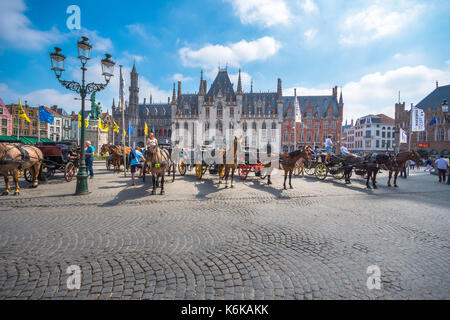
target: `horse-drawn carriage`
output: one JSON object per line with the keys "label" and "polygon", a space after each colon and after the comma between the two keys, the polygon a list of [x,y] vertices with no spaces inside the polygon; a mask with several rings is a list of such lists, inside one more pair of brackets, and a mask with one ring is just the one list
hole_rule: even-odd
{"label": "horse-drawn carriage", "polygon": [[[260,159],[260,153],[259,149],[252,148],[246,147],[244,151],[244,163],[239,165],[238,169],[238,173],[241,180],[245,180],[250,172],[254,172],[255,176],[259,177],[264,180],[267,175],[268,169],[265,169],[271,164],[264,164]],[[256,159],[254,159],[254,155],[256,155]]]}
{"label": "horse-drawn carriage", "polygon": [[[219,166],[216,162],[216,149],[212,147],[204,145],[198,152],[197,156],[200,158],[196,159],[196,150],[192,149],[188,149],[184,148],[180,150],[178,163],[177,165],[179,173],[183,176],[186,174],[186,171],[191,171],[193,167],[195,170],[195,175],[199,181],[208,170],[210,174],[217,174],[219,171]],[[220,168],[220,177],[223,177],[224,173],[224,168]]]}
{"label": "horse-drawn carriage", "polygon": [[[72,181],[79,168],[79,152],[73,152],[68,144],[58,144],[54,142],[37,143],[35,146],[41,150],[44,158],[42,164],[41,172],[38,179],[42,181],[47,181],[50,177],[54,176],[56,172],[60,172],[64,173],[65,180],[68,182]],[[24,172],[24,177],[28,182],[32,182],[33,179],[30,170],[26,169]]]}

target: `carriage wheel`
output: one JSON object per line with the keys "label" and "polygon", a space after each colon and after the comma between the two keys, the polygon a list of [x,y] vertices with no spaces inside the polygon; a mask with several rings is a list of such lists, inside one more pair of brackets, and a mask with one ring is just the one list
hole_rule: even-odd
{"label": "carriage wheel", "polygon": [[203,174],[202,165],[198,164],[196,164],[195,167],[195,174],[197,178],[197,179],[201,179]]}
{"label": "carriage wheel", "polygon": [[33,183],[33,177],[31,172],[30,169],[25,169],[24,172],[24,176],[26,181],[31,183],[32,181]]}
{"label": "carriage wheel", "polygon": [[270,169],[263,166],[264,167],[260,168],[260,177],[261,179],[265,179],[267,176],[267,174],[269,170]]}
{"label": "carriage wheel", "polygon": [[322,163],[318,163],[315,167],[315,174],[318,179],[323,180],[327,177],[327,167]]}
{"label": "carriage wheel", "polygon": [[50,168],[43,164],[42,167],[41,173],[39,174],[38,179],[45,182],[54,174],[54,169]]}
{"label": "carriage wheel", "polygon": [[341,165],[339,165],[332,168],[333,171],[332,175],[334,178],[339,180],[343,178],[344,176],[344,170]]}
{"label": "carriage wheel", "polygon": [[68,162],[65,167],[64,176],[66,181],[68,182],[72,181],[73,178],[75,174],[75,167],[73,163],[72,162]]}
{"label": "carriage wheel", "polygon": [[246,165],[240,165],[238,169],[239,176],[241,180],[245,180],[247,178],[249,170],[248,169]]}
{"label": "carriage wheel", "polygon": [[220,168],[222,169],[219,169],[219,177],[222,178],[225,176],[225,165]]}
{"label": "carriage wheel", "polygon": [[304,170],[308,176],[309,174],[310,176],[315,175],[315,164],[311,163],[310,162],[307,166],[306,165]]}
{"label": "carriage wheel", "polygon": [[186,168],[187,168],[185,163],[182,159],[181,163],[178,164],[178,170],[181,176],[184,176],[186,173]]}

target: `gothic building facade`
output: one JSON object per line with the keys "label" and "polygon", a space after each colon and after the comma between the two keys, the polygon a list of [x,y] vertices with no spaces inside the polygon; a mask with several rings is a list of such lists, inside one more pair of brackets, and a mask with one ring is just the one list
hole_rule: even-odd
{"label": "gothic building facade", "polygon": [[[142,145],[145,140],[144,129],[146,123],[160,142],[169,142],[193,149],[195,146],[212,144],[221,145],[237,134],[242,137],[242,142],[246,147],[261,148],[261,146],[270,145],[272,151],[290,151],[303,144],[323,143],[326,134],[331,133],[339,142],[343,113],[342,92],[338,102],[337,98],[337,87],[333,88],[331,96],[297,96],[303,120],[302,124],[295,124],[294,115],[295,96],[283,96],[281,79],[277,79],[277,90],[272,92],[253,92],[253,84],[249,93],[243,91],[240,70],[236,88],[230,80],[227,69],[220,69],[209,90],[201,72],[198,93],[182,93],[182,82],[173,86],[172,99],[168,98],[168,103],[153,103],[151,96],[148,104],[144,97],[143,104],[139,102],[138,74],[134,65],[130,75],[129,102],[125,107],[125,129],[131,122],[134,133],[131,138],[131,145]],[[121,110],[113,103],[113,119],[123,128]]]}

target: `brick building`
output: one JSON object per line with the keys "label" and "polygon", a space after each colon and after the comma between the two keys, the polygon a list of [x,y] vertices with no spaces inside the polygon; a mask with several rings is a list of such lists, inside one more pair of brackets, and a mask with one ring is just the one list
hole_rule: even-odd
{"label": "brick building", "polygon": [[325,96],[297,96],[299,102],[302,119],[302,123],[295,123],[295,119],[294,96],[283,97],[284,103],[284,108],[281,143],[283,151],[290,151],[294,150],[294,124],[296,124],[296,131],[295,141],[298,146],[302,146],[306,144],[316,147],[322,148],[329,133],[334,137],[332,139],[335,144],[335,148],[334,152],[340,150],[344,102],[343,104],[342,92],[340,93],[339,102],[337,98],[337,86],[332,89],[332,94]]}
{"label": "brick building", "polygon": [[[443,110],[442,104],[445,101],[450,104],[450,85],[440,86],[436,82],[436,88],[415,106],[421,109],[425,112],[425,131],[421,132],[413,132],[411,138],[411,149],[421,150],[432,155],[445,154],[450,154],[450,114],[449,110]],[[397,132],[401,128],[407,131],[410,127],[410,110],[405,110],[405,102],[395,104],[395,124]],[[400,151],[404,150],[408,150],[408,144],[400,144]],[[434,117],[436,120],[435,124],[430,125],[430,122]],[[397,133],[396,142],[398,146],[399,136]]]}
{"label": "brick building", "polygon": [[11,136],[12,132],[12,125],[13,119],[8,108],[3,103],[2,99],[0,99],[0,135],[3,136]]}
{"label": "brick building", "polygon": [[[19,111],[19,104],[11,104],[6,106],[8,109],[13,119],[12,132],[13,137],[18,135],[19,125],[20,123],[20,136],[33,136],[37,138],[38,134],[39,107],[31,107],[26,104],[22,105],[26,114],[29,118],[31,122],[27,122],[23,117],[18,117]],[[40,137],[44,138],[48,138],[48,128],[47,123],[41,121],[40,126]]]}

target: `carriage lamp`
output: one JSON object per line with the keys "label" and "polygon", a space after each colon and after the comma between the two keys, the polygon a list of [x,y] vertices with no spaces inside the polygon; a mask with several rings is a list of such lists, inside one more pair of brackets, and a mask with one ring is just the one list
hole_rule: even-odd
{"label": "carriage lamp", "polygon": [[62,74],[63,71],[64,73],[64,62],[66,58],[61,52],[62,51],[59,47],[54,47],[55,51],[56,52],[50,53],[50,55],[52,68],[51,68],[55,73],[56,77],[59,79]]}
{"label": "carriage lamp", "polygon": [[109,54],[105,54],[106,58],[105,58],[101,60],[102,66],[102,74],[105,78],[106,82],[109,82],[114,73],[114,70],[115,62],[111,59],[111,55]]}
{"label": "carriage lamp", "polygon": [[82,37],[81,41],[78,41],[77,43],[78,53],[78,57],[84,65],[90,58],[90,53],[92,49],[92,47],[89,42],[87,37]]}
{"label": "carriage lamp", "polygon": [[[64,70],[64,61],[66,58],[61,52],[60,48],[55,47],[55,52],[50,53],[52,68],[59,82],[66,88],[79,94],[81,98],[81,123],[84,124],[85,118],[85,102],[86,96],[104,89],[108,84],[114,72],[114,62],[111,58],[111,54],[105,54],[106,58],[101,60],[102,70],[102,75],[105,77],[106,83],[90,83],[86,84],[85,78],[85,74],[87,70],[86,65],[90,57],[92,47],[87,37],[83,37],[77,43],[78,57],[81,62],[82,79],[81,83],[74,81],[68,81],[60,79],[61,75]],[[88,175],[86,170],[85,153],[84,144],[85,146],[85,127],[83,124],[80,129],[80,145],[81,149],[80,162],[80,168],[77,177],[77,181],[75,194],[79,195],[89,194],[87,179]]]}

